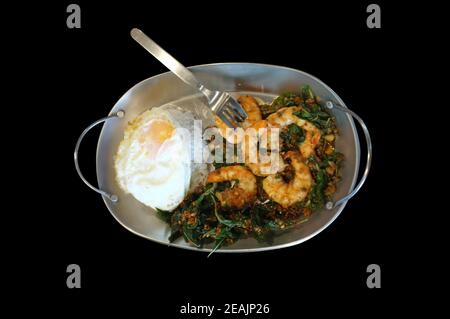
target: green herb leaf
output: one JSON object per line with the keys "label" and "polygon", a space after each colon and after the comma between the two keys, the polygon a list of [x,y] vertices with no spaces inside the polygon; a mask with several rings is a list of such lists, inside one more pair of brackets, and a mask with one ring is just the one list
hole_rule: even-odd
{"label": "green herb leaf", "polygon": [[209,258],[209,257],[221,247],[224,242],[226,238],[224,236],[223,238],[217,241],[216,242],[216,243],[213,249],[208,255],[207,257]]}
{"label": "green herb leaf", "polygon": [[311,200],[310,207],[312,210],[316,210],[322,208],[325,202],[325,199],[324,190],[326,186],[327,182],[327,175],[325,171],[321,169],[317,171],[315,178],[315,184],[311,192],[310,199]]}
{"label": "green herb leaf", "polygon": [[280,137],[282,140],[282,150],[285,151],[291,149],[296,149],[305,139],[305,133],[303,129],[297,125],[295,124],[289,124],[286,129],[282,130],[280,133]]}
{"label": "green herb leaf", "polygon": [[[224,218],[218,211],[217,208],[216,204],[214,207],[214,212],[217,219],[219,223],[224,225],[230,228],[230,229],[234,227],[241,227],[243,226],[241,221],[235,221]],[[212,198],[215,203],[217,203],[216,202],[213,195],[212,194]]]}
{"label": "green herb leaf", "polygon": [[169,223],[174,213],[170,211],[166,211],[156,208],[156,212],[158,217],[165,222]]}
{"label": "green herb leaf", "polygon": [[315,99],[315,96],[312,90],[309,85],[304,85],[301,90],[301,94],[302,98],[306,100],[309,99]]}

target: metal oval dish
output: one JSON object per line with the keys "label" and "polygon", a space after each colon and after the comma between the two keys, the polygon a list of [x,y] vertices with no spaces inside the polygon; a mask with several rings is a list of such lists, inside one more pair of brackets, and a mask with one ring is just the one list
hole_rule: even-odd
{"label": "metal oval dish", "polygon": [[[328,203],[328,207],[313,213],[307,223],[277,235],[272,244],[261,243],[252,238],[242,239],[230,246],[221,248],[217,252],[251,252],[283,248],[301,243],[318,234],[333,222],[345,207],[347,200],[359,190],[368,174],[371,160],[371,146],[368,131],[361,119],[355,114],[346,108],[344,103],[333,90],[318,79],[304,72],[284,67],[270,65],[247,63],[221,63],[195,66],[189,68],[201,82],[213,89],[231,92],[235,94],[248,93],[267,101],[284,92],[297,90],[303,85],[309,84],[322,101],[328,101],[327,105],[336,118],[340,135],[336,143],[336,148],[345,155],[345,159],[342,170],[342,178],[332,203]],[[108,116],[93,123],[82,133],[77,143],[74,156],[76,168],[80,176],[87,185],[101,194],[107,207],[116,220],[132,233],[162,244],[193,250],[211,251],[212,245],[199,249],[187,243],[181,238],[170,244],[168,240],[170,232],[168,225],[159,219],[151,208],[145,206],[121,190],[115,180],[114,157],[127,123],[144,111],[150,108],[163,105],[170,102],[181,106],[190,104],[199,99],[200,94],[179,80],[174,74],[167,72],[147,79],[137,84],[121,97]],[[78,149],[83,138],[90,129],[99,123],[104,123],[98,142],[96,163],[97,167],[98,188],[91,185],[83,176],[78,165]],[[352,116],[358,120],[363,128],[368,146],[367,164],[362,180],[356,185],[360,160],[360,147],[357,133]]]}

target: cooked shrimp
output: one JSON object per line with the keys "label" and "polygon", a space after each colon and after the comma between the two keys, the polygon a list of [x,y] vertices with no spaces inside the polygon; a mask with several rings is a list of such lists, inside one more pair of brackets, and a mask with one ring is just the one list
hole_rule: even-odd
{"label": "cooked shrimp", "polygon": [[300,145],[299,149],[302,155],[306,158],[310,157],[313,153],[320,140],[321,134],[319,129],[315,125],[310,122],[300,118],[294,115],[293,113],[299,111],[302,107],[286,107],[280,109],[276,112],[268,116],[267,120],[270,125],[277,127],[283,127],[291,124],[295,124],[305,130],[306,134],[304,142]]}
{"label": "cooked shrimp", "polygon": [[255,176],[246,168],[237,164],[236,166],[231,166],[223,167],[209,173],[207,180],[207,183],[215,183],[227,181],[236,181],[236,183],[229,189],[220,192],[216,192],[215,195],[218,198],[222,205],[239,209],[252,202],[256,199],[257,188]]}
{"label": "cooked shrimp", "polygon": [[262,119],[261,111],[257,101],[256,101],[254,97],[247,95],[243,96],[239,96],[238,101],[242,106],[246,112],[248,116],[244,122],[243,121],[242,126],[244,129],[251,126],[256,122]]}
{"label": "cooked shrimp", "polygon": [[[262,119],[261,112],[257,101],[251,96],[241,96],[237,99],[246,112],[248,116],[242,124],[242,128],[246,129],[251,126],[256,122]],[[215,116],[215,122],[218,128],[220,133],[229,143],[236,144],[241,142],[239,137],[235,130],[229,127],[217,116]]]}
{"label": "cooked shrimp", "polygon": [[236,144],[240,143],[239,137],[235,130],[229,127],[216,115],[214,116],[216,125],[219,130],[221,136],[226,139],[229,143]]}
{"label": "cooked shrimp", "polygon": [[292,179],[288,182],[287,182],[278,174],[268,176],[263,181],[263,188],[270,198],[284,207],[288,207],[306,198],[312,186],[313,181],[312,176],[308,167],[304,162],[303,164],[301,154],[295,151],[288,151],[285,155],[285,159],[290,161],[290,165],[292,165],[294,172]]}
{"label": "cooked shrimp", "polygon": [[247,163],[246,165],[252,172],[254,174],[258,176],[267,176],[278,173],[283,170],[284,166],[284,162],[281,156],[277,152],[269,155],[258,155],[258,163]]}
{"label": "cooked shrimp", "polygon": [[[243,154],[246,165],[252,172],[254,174],[258,176],[267,176],[282,171],[284,166],[284,163],[277,150],[273,150],[269,148],[270,144],[269,138],[270,136],[270,129],[266,120],[259,120],[247,129],[244,138],[244,143],[241,144]],[[266,145],[266,148],[271,150],[270,155],[267,151],[266,155],[258,151],[258,141],[260,148],[264,141]],[[263,128],[267,130],[258,130]]]}

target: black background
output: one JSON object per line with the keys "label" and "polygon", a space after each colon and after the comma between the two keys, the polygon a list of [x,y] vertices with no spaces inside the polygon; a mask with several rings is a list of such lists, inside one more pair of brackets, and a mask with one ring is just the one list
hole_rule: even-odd
{"label": "black background", "polygon": [[[288,314],[300,315],[307,310],[317,313],[362,314],[385,314],[392,304],[398,305],[397,294],[406,292],[410,262],[410,242],[399,225],[398,216],[406,208],[398,198],[398,184],[390,182],[393,176],[399,179],[405,173],[397,168],[401,160],[395,135],[402,113],[394,105],[399,81],[408,76],[404,62],[404,49],[411,37],[404,24],[405,8],[395,8],[383,1],[377,1],[382,11],[382,29],[368,29],[366,23],[368,2],[343,3],[299,2],[292,4],[281,1],[265,4],[258,2],[230,1],[222,3],[194,2],[143,4],[126,1],[119,4],[77,1],[81,8],[81,29],[67,29],[66,24],[68,2],[44,6],[45,18],[35,16],[33,46],[39,61],[39,103],[43,110],[37,113],[49,123],[40,128],[39,135],[47,141],[44,146],[31,145],[40,156],[41,180],[48,186],[35,189],[43,206],[44,217],[39,220],[46,225],[35,238],[39,248],[30,252],[30,258],[38,258],[45,271],[41,277],[49,298],[75,311],[96,304],[100,310],[107,308],[144,311],[150,317],[160,311],[168,317],[179,317],[178,308],[185,303],[222,305],[226,303],[270,303],[273,317],[281,318]],[[187,66],[218,62],[255,62],[286,66],[305,71],[323,80],[355,111],[364,119],[371,132],[374,149],[374,159],[370,176],[363,188],[348,204],[339,218],[321,234],[298,246],[269,252],[245,254],[216,254],[209,258],[203,253],[170,248],[135,236],[118,224],[107,210],[100,196],[88,189],[77,176],[73,163],[73,149],[78,136],[88,124],[106,115],[118,99],[137,82],[167,70],[130,38],[129,31],[134,27],[140,28]],[[92,133],[85,140],[80,153],[81,166],[89,181],[95,181],[95,152],[97,133]],[[72,263],[80,264],[82,273],[82,289],[66,288],[66,266]],[[371,263],[380,264],[382,272],[382,289],[368,289],[366,267]],[[366,312],[360,312],[354,305],[365,306]]]}

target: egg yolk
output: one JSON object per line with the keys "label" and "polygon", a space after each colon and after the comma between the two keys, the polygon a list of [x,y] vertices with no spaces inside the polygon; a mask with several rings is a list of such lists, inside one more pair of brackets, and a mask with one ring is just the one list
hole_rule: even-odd
{"label": "egg yolk", "polygon": [[147,151],[150,155],[154,155],[162,144],[173,135],[175,129],[173,125],[169,121],[161,119],[155,119],[149,122],[144,134],[141,137],[140,141],[144,146]]}

